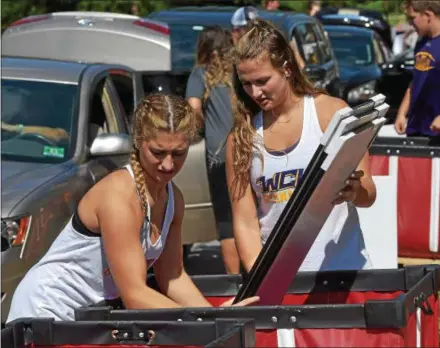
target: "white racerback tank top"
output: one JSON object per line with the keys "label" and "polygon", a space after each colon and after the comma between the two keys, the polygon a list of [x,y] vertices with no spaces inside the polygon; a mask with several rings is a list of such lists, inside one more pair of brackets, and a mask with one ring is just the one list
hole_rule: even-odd
{"label": "white racerback tank top", "polygon": [[[262,112],[256,115],[254,123],[257,133],[256,142],[259,153],[255,151],[252,159],[251,170],[251,184],[257,198],[259,219],[262,243],[265,243],[318,146],[323,133],[320,126],[313,97],[307,95],[304,99],[303,116],[303,127],[300,139],[297,144],[281,153],[277,151],[268,151],[264,146],[263,123],[263,116]],[[359,269],[371,268],[371,263],[367,253],[356,207],[350,203],[343,203],[334,207],[302,265],[300,271]]]}
{"label": "white racerback tank top", "polygon": [[[21,317],[52,317],[58,320],[74,320],[74,309],[89,306],[110,299],[114,299],[120,296],[111,274],[104,251],[101,236],[87,231],[75,214],[53,243],[48,251],[39,262],[30,269],[18,286],[14,294],[7,322]],[[167,237],[174,215],[174,197],[173,186],[171,182],[167,185],[168,193],[168,200],[160,238],[153,244],[150,237],[150,206],[147,207],[148,214],[145,218],[140,235],[140,239],[148,267],[152,265],[160,256],[165,246]],[[130,165],[125,166],[134,180],[134,175]],[[75,229],[74,225],[82,228]],[[77,219],[75,224],[72,219]]]}

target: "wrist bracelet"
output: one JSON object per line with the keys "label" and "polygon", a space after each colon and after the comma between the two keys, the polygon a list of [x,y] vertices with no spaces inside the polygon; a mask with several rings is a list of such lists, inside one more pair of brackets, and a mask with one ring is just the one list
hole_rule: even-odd
{"label": "wrist bracelet", "polygon": [[21,134],[23,134],[24,129],[24,125],[23,124],[19,124],[18,127],[18,132]]}

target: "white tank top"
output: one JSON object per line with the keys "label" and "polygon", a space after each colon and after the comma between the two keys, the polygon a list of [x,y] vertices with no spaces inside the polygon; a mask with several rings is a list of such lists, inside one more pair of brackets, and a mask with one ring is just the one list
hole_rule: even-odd
{"label": "white tank top", "polygon": [[[265,243],[302,175],[318,146],[323,133],[320,126],[313,97],[308,95],[304,98],[303,117],[303,127],[300,139],[296,144],[281,154],[267,151],[264,145],[263,124],[263,116],[261,112],[256,115],[254,123],[257,134],[255,141],[259,152],[254,151],[251,167],[251,184],[257,198],[259,219],[262,243]],[[353,204],[343,203],[334,207],[302,265],[300,271],[359,269],[371,268],[371,263],[367,254],[357,211]]]}
{"label": "white tank top", "polygon": [[[89,306],[107,299],[113,299],[120,296],[111,274],[103,248],[102,239],[99,235],[85,234],[75,229],[72,224],[72,218],[54,242],[43,258],[29,270],[17,288],[14,294],[7,322],[15,319],[25,317],[52,317],[58,320],[74,320],[74,309]],[[140,239],[148,267],[152,265],[160,256],[165,246],[167,237],[174,215],[174,199],[173,186],[171,181],[168,185],[168,200],[160,238],[153,244],[150,237],[150,207],[147,208],[148,213],[144,221],[140,235]],[[133,171],[130,165],[124,166],[134,179]],[[123,235],[126,231],[120,231]]]}

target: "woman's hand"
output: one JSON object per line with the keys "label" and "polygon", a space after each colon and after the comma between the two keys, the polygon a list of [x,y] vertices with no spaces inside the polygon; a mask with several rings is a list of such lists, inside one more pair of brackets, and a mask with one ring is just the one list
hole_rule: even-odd
{"label": "woman's hand", "polygon": [[438,115],[434,120],[430,126],[431,131],[440,133],[440,115]]}
{"label": "woman's hand", "polygon": [[222,304],[221,303],[220,307],[237,306],[237,307],[242,306],[246,306],[257,303],[260,299],[259,296],[254,296],[249,298],[248,298],[241,301],[235,304],[233,304],[233,300],[234,302],[235,298],[228,300]]}
{"label": "woman's hand", "polygon": [[398,115],[396,118],[394,125],[395,129],[398,134],[404,134],[406,129],[407,124],[407,120],[405,115]]}
{"label": "woman's hand", "polygon": [[340,191],[338,197],[332,203],[336,205],[345,202],[353,202],[356,198],[359,190],[361,186],[361,182],[360,179],[364,176],[364,172],[362,170],[354,171],[346,181],[346,186]]}
{"label": "woman's hand", "polygon": [[19,132],[20,130],[18,126],[9,124],[5,122],[2,121],[1,124],[1,129],[4,130],[12,132]]}

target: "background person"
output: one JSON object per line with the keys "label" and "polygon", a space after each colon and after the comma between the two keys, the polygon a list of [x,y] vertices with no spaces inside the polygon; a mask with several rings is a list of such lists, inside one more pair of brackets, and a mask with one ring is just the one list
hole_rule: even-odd
{"label": "background person", "polygon": [[427,1],[417,0],[409,0],[407,3],[407,16],[419,35],[423,38],[418,43],[415,50],[415,62],[414,66],[413,79],[401,103],[395,123],[395,128],[397,132],[401,134],[405,133],[409,136],[426,136],[435,138],[436,142],[440,137],[440,94],[440,0]]}
{"label": "background person", "polygon": [[233,40],[230,32],[218,26],[206,27],[200,34],[197,46],[197,66],[192,72],[187,83],[186,96],[190,105],[194,108],[205,130],[205,151],[208,179],[218,235],[221,245],[221,251],[223,260],[227,273],[240,273],[240,263],[233,236],[232,217],[230,202],[226,180],[225,161],[225,150],[224,146],[227,136],[232,128],[233,120],[231,101],[232,71],[231,51],[233,47]]}
{"label": "background person", "polygon": [[28,134],[37,134],[42,136],[50,140],[58,142],[65,139],[69,139],[69,133],[65,130],[61,128],[55,128],[43,126],[32,126],[20,124],[9,124],[2,121],[1,124],[1,130],[10,132],[17,133],[17,135]]}
{"label": "background person", "polygon": [[268,11],[275,11],[279,9],[280,5],[279,1],[277,0],[267,0],[262,2],[263,8]]}
{"label": "background person", "polygon": [[[121,296],[126,308],[133,309],[211,306],[185,272],[182,260],[181,230],[184,211],[184,200],[181,192],[171,181],[182,167],[186,158],[190,144],[196,133],[195,115],[189,104],[182,98],[157,94],[152,94],[141,101],[134,112],[133,131],[134,147],[128,165],[111,173],[94,185],[81,200],[73,217],[53,243],[44,257],[26,274],[14,293],[7,322],[24,317],[51,317],[57,320],[74,320],[74,310]],[[152,265],[161,293],[153,289],[146,284],[147,271]],[[245,304],[255,302],[256,297],[240,303]]]}
{"label": "background person", "polygon": [[320,12],[321,8],[321,2],[318,0],[310,0],[308,3],[307,10],[307,14],[310,16],[315,16]]}
{"label": "background person", "polygon": [[[258,19],[251,22],[247,32],[236,45],[236,77],[233,82],[236,93],[234,105],[235,123],[227,141],[226,162],[228,182],[233,210],[234,234],[239,254],[246,271],[250,271],[285,206],[295,189],[320,142],[322,136],[335,112],[347,106],[344,101],[329,96],[314,87],[303,75],[293,52],[283,35],[268,22]],[[368,152],[354,173],[347,179],[346,184],[334,201],[335,206],[299,270],[305,271],[355,269],[371,268],[371,262],[367,253],[356,207],[369,207],[375,202],[376,190],[370,173]]]}
{"label": "background person", "polygon": [[244,32],[247,25],[249,21],[254,19],[259,16],[257,8],[250,6],[244,6],[237,9],[233,14],[231,18],[232,32],[234,43],[238,42],[238,41]]}

